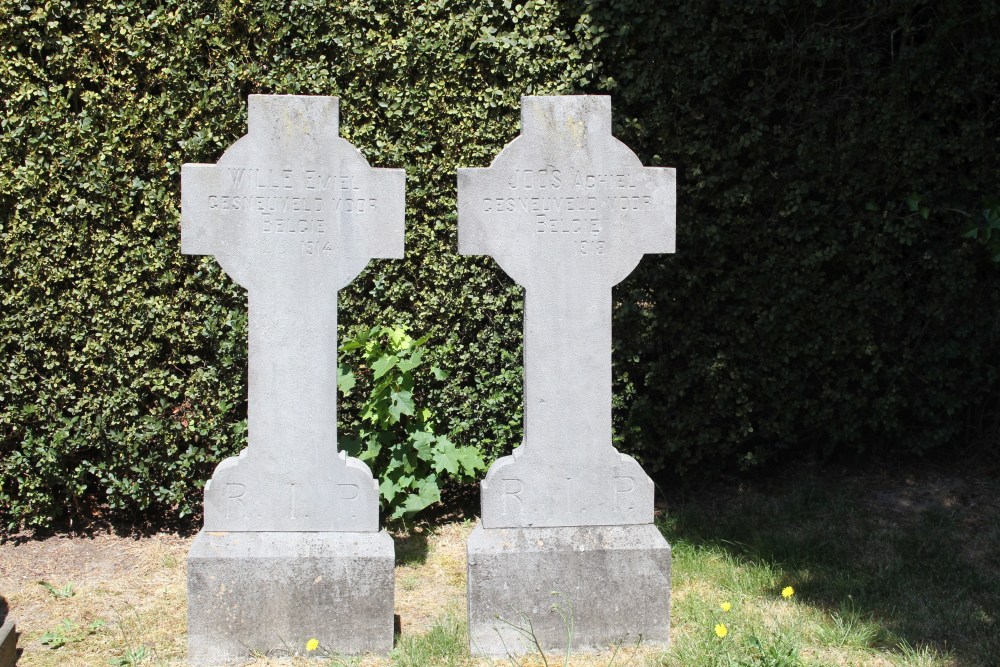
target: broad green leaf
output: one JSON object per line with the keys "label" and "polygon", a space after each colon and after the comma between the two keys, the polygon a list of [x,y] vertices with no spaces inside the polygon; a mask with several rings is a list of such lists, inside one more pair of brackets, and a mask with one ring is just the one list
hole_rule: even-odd
{"label": "broad green leaf", "polygon": [[403,503],[397,508],[393,514],[393,518],[400,518],[404,516],[416,514],[431,505],[440,501],[440,491],[437,484],[431,480],[427,480],[419,486],[417,493],[412,493],[408,494]]}
{"label": "broad green leaf", "polygon": [[419,366],[422,360],[423,350],[416,350],[408,356],[402,359],[398,363],[398,367],[401,372],[407,373]]}
{"label": "broad green leaf", "polygon": [[486,466],[483,457],[477,448],[469,446],[457,447],[455,456],[465,472],[469,476],[475,476],[478,471],[485,470]]}
{"label": "broad green leaf", "polygon": [[411,436],[411,441],[414,449],[423,460],[432,460],[432,450],[436,437],[433,433],[429,433],[424,431],[415,431]]}
{"label": "broad green leaf", "polygon": [[340,347],[342,352],[348,352],[364,347],[365,342],[355,339],[345,341]]}
{"label": "broad green leaf", "polygon": [[394,350],[403,350],[409,348],[412,340],[401,327],[397,327],[393,328],[387,328],[385,329]]}
{"label": "broad green leaf", "polygon": [[407,391],[392,392],[392,404],[388,409],[390,413],[398,422],[402,414],[410,415],[414,415],[414,405],[411,392]]}
{"label": "broad green leaf", "polygon": [[440,489],[437,482],[434,478],[430,477],[421,481],[417,484],[418,494],[421,498],[429,501],[433,503],[440,500]]}
{"label": "broad green leaf", "polygon": [[385,354],[375,362],[372,365],[373,375],[374,379],[379,379],[395,366],[397,364],[398,358],[394,355]]}
{"label": "broad green leaf", "polygon": [[340,435],[338,438],[338,446],[339,450],[346,452],[348,456],[357,457],[361,450],[361,440],[357,437],[346,435]]}
{"label": "broad green leaf", "polygon": [[395,481],[388,477],[383,477],[379,486],[380,495],[386,502],[391,502],[394,498],[401,490],[401,486],[396,483]]}
{"label": "broad green leaf", "polygon": [[461,465],[459,459],[458,454],[454,445],[451,441],[444,437],[438,437],[434,452],[434,467],[436,471],[440,473],[445,472],[454,475],[458,473]]}
{"label": "broad green leaf", "polygon": [[338,364],[338,371],[337,384],[339,389],[345,396],[349,396],[356,383],[353,369],[349,366],[342,364]]}

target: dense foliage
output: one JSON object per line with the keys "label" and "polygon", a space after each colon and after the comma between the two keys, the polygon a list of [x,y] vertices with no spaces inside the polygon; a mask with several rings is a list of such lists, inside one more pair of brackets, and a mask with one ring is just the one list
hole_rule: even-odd
{"label": "dense foliage", "polygon": [[1000,187],[1000,5],[988,2],[823,2],[656,3],[602,0],[592,17],[608,31],[601,45],[602,75],[612,77],[619,136],[647,162],[678,166],[678,254],[668,258],[647,258],[620,291],[617,330],[621,437],[651,467],[712,469],[722,462],[760,463],[788,449],[823,456],[862,452],[913,454],[940,446],[996,448],[1000,402],[1000,276],[987,248],[963,235],[995,216]]}
{"label": "dense foliage", "polygon": [[435,365],[426,370],[424,359],[428,335],[415,340],[401,328],[381,326],[361,329],[340,345],[341,359],[338,369],[338,390],[343,399],[355,392],[362,394],[360,412],[351,433],[338,433],[338,446],[348,454],[366,463],[379,477],[380,504],[385,515],[394,520],[414,515],[441,500],[441,484],[446,481],[462,484],[474,482],[487,468],[477,447],[456,445],[446,434],[438,433],[438,419],[434,410],[423,404],[423,386],[430,375],[442,381],[448,373]]}
{"label": "dense foliage", "polygon": [[491,452],[507,447],[520,430],[519,291],[485,258],[459,258],[456,251],[455,167],[486,165],[499,148],[516,135],[520,94],[566,91],[590,81],[572,28],[553,4],[533,3],[514,12],[502,3],[351,0],[331,9],[325,3],[145,2],[86,3],[57,0],[30,3],[0,2],[0,196],[2,313],[0,317],[0,524],[41,524],[64,513],[84,520],[92,508],[107,507],[118,515],[155,511],[184,515],[200,510],[200,487],[217,460],[240,449],[245,440],[246,299],[211,259],[179,255],[179,171],[184,162],[213,162],[245,131],[247,94],[257,92],[340,95],[343,134],[376,166],[407,168],[407,258],[401,262],[377,262],[340,297],[343,325],[401,324],[411,331],[432,334],[449,358],[433,361],[451,374],[434,392],[435,411],[455,441]]}
{"label": "dense foliage", "polygon": [[[490,260],[456,254],[455,168],[486,165],[516,133],[521,94],[596,92],[613,94],[617,134],[648,163],[679,167],[678,254],[644,260],[636,274],[616,289],[616,440],[653,470],[761,461],[788,449],[827,453],[875,448],[910,453],[996,435],[1000,297],[990,251],[965,234],[981,213],[983,199],[1000,195],[1000,19],[993,3],[923,2],[712,2],[440,0],[418,4],[403,0],[274,3],[122,0],[112,3],[0,1],[0,529],[43,525],[59,516],[87,522],[93,514],[183,516],[200,510],[200,487],[216,462],[245,443],[246,299],[211,259],[179,255],[179,167],[186,162],[213,162],[245,131],[247,94],[263,92],[340,95],[342,132],[376,166],[407,169],[407,255],[403,261],[377,261],[340,296],[343,328],[389,325],[432,336],[429,361],[448,372],[425,395],[440,432],[493,458],[520,440],[520,292]],[[347,399],[341,411],[345,434],[361,424],[360,404]]]}

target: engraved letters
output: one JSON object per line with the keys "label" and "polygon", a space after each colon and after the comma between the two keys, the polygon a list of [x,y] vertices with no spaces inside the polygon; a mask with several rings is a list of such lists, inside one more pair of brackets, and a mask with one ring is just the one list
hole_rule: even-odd
{"label": "engraved letters", "polygon": [[521,499],[519,495],[523,488],[523,483],[521,480],[514,478],[503,478],[502,493],[505,500],[509,498],[517,502],[518,507],[521,505]]}
{"label": "engraved letters", "polygon": [[[231,482],[226,484],[225,511],[226,518],[234,517],[235,518],[244,518],[246,507],[244,499],[246,488],[244,484]],[[239,511],[239,515],[234,515],[233,511],[238,505]]]}
{"label": "engraved letters", "polygon": [[288,167],[280,169],[241,167],[229,167],[227,171],[229,191],[209,194],[206,202],[208,210],[223,213],[248,213],[255,216],[255,230],[270,240],[270,246],[263,246],[260,252],[266,255],[286,255],[291,252],[299,256],[321,256],[332,252],[332,246],[328,241],[338,220],[342,220],[346,217],[371,216],[378,212],[377,198],[362,195],[359,177],[350,173],[337,175],[323,173],[317,170]]}
{"label": "engraved letters", "polygon": [[349,483],[342,483],[337,485],[340,491],[340,500],[353,500],[359,498],[359,488],[357,484]]}
{"label": "engraved letters", "polygon": [[515,169],[503,178],[509,193],[505,196],[491,196],[481,198],[481,211],[489,217],[516,216],[519,220],[531,222],[539,243],[550,237],[573,239],[573,253],[579,256],[599,256],[604,254],[608,241],[607,228],[613,219],[625,225],[629,222],[620,218],[622,213],[654,211],[657,203],[650,194],[640,194],[639,187],[645,183],[643,172],[626,172],[594,174],[549,165],[539,169]]}

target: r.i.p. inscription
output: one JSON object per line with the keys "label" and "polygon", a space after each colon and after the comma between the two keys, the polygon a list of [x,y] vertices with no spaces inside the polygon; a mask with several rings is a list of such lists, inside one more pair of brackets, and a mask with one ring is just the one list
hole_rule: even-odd
{"label": "r.i.p. inscription", "polygon": [[376,486],[367,465],[338,453],[336,395],[337,359],[337,291],[351,282],[372,258],[403,257],[404,171],[399,169],[373,169],[354,147],[339,136],[339,105],[335,97],[252,95],[249,99],[249,132],[225,152],[216,165],[185,164],[182,171],[182,252],[214,256],[229,276],[248,290],[249,308],[248,446],[238,457],[221,461],[205,490],[205,531],[334,531],[365,532],[378,530],[378,499]]}
{"label": "r.i.p. inscription", "polygon": [[610,98],[602,96],[522,97],[522,133],[498,155],[488,169],[458,169],[459,252],[492,256],[509,276],[525,288],[524,339],[524,444],[492,466],[482,486],[482,523],[484,528],[642,524],[653,521],[653,483],[636,462],[613,448],[611,416],[612,288],[633,270],[645,253],[673,253],[675,233],[675,170],[645,167],[627,147],[612,136]]}

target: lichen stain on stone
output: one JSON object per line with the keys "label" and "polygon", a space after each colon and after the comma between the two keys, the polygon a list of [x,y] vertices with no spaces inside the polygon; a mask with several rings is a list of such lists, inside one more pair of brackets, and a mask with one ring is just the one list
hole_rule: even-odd
{"label": "lichen stain on stone", "polygon": [[586,132],[586,124],[584,120],[573,117],[566,117],[565,124],[566,134],[572,141],[575,145],[582,148],[585,144]]}

